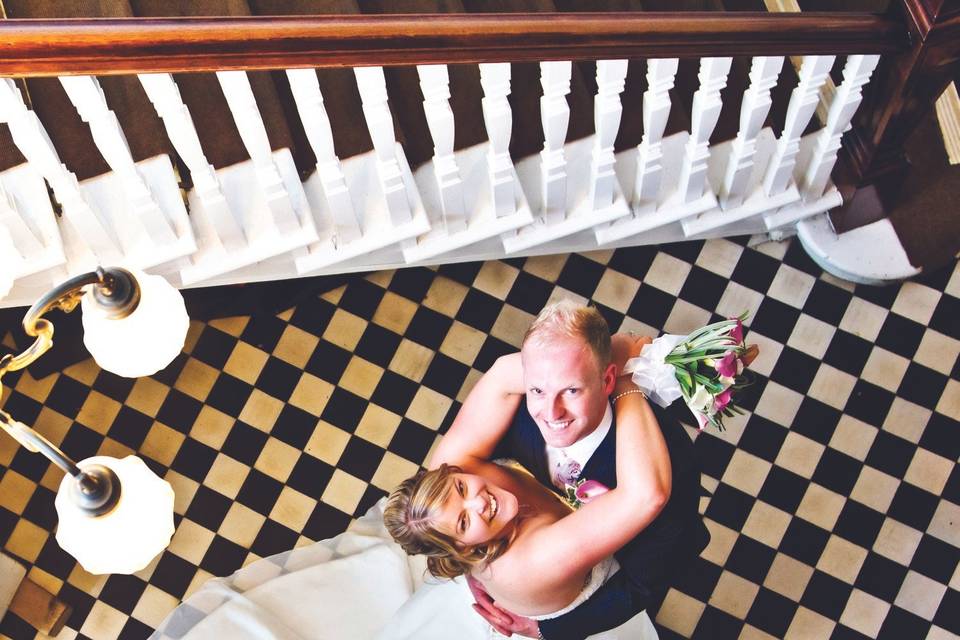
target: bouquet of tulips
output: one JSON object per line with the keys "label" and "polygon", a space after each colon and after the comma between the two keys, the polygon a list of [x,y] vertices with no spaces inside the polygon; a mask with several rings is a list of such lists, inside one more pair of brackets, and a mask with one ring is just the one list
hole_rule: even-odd
{"label": "bouquet of tulips", "polygon": [[724,429],[723,418],[744,412],[735,404],[734,393],[751,383],[743,371],[759,353],[757,346],[744,344],[742,321],[747,317],[745,313],[738,317],[705,326],[686,336],[665,334],[644,347],[639,357],[630,359],[624,371],[632,374],[633,380],[649,398],[664,408],[681,396],[696,419],[701,431],[708,423],[720,430]]}

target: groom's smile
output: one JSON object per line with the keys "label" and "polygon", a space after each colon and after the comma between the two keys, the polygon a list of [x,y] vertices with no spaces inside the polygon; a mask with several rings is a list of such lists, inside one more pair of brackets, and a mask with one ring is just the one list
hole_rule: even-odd
{"label": "groom's smile", "polygon": [[524,345],[521,353],[528,411],[536,422],[547,445],[560,448],[567,447],[593,432],[601,422],[608,404],[608,395],[615,381],[615,369],[612,365],[600,366],[594,353],[581,339],[557,334],[548,342]]}

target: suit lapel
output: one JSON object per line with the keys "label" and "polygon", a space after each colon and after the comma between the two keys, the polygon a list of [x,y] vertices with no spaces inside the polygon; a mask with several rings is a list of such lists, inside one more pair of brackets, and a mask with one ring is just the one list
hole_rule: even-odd
{"label": "suit lapel", "polygon": [[616,454],[616,425],[615,420],[601,443],[591,456],[579,477],[600,482],[609,488],[616,487],[616,470],[615,466]]}
{"label": "suit lapel", "polygon": [[521,462],[540,482],[549,488],[553,488],[552,482],[548,472],[545,447],[545,442],[538,427],[527,409],[525,399],[519,410],[523,414],[518,426],[520,427],[518,433],[526,460]]}

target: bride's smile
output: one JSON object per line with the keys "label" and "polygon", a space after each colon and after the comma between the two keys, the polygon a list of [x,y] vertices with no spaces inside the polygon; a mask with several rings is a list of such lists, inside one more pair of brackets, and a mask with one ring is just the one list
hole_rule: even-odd
{"label": "bride's smile", "polygon": [[468,545],[480,544],[499,537],[512,522],[518,511],[518,501],[514,494],[490,482],[478,475],[462,473],[456,473],[451,476],[447,491],[447,496],[440,513],[439,520],[441,529],[461,544]]}

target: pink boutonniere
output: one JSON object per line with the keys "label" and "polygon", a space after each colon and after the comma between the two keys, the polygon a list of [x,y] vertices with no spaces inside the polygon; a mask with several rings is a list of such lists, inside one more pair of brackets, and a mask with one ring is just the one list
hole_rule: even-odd
{"label": "pink boutonniere", "polygon": [[579,479],[573,484],[567,484],[565,488],[565,498],[572,508],[577,509],[588,502],[608,491],[610,489],[598,481],[592,480]]}

